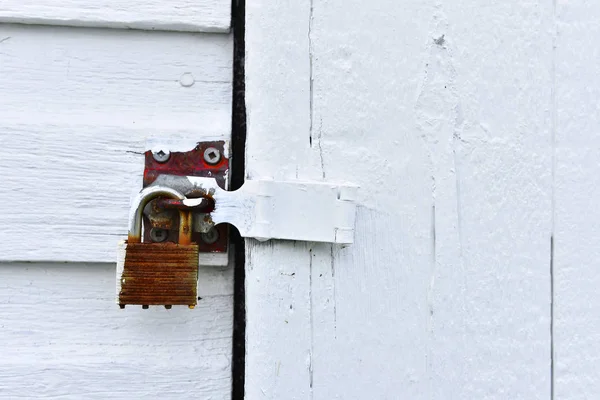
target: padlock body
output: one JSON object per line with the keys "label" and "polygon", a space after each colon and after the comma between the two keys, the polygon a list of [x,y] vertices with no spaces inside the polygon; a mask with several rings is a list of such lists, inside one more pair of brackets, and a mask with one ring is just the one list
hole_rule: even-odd
{"label": "padlock body", "polygon": [[172,243],[123,243],[117,266],[117,302],[121,305],[180,305],[195,306],[197,302],[198,260],[199,249],[197,244],[184,245]]}

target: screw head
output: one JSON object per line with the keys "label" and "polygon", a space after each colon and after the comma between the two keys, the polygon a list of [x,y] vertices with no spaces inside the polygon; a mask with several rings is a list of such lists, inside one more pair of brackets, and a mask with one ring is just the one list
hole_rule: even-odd
{"label": "screw head", "polygon": [[218,230],[214,227],[212,227],[208,232],[204,233],[201,234],[201,239],[204,243],[209,244],[214,244],[219,238],[219,234]]}
{"label": "screw head", "polygon": [[209,147],[205,149],[204,154],[204,160],[209,164],[213,165],[218,163],[221,159],[221,154],[219,150],[214,147]]}
{"label": "screw head", "polygon": [[152,154],[155,161],[160,163],[164,163],[169,160],[170,156],[170,152],[171,151],[162,149],[152,150]]}
{"label": "screw head", "polygon": [[166,241],[168,237],[168,232],[166,229],[158,228],[152,228],[150,232],[150,237],[152,241],[158,243]]}

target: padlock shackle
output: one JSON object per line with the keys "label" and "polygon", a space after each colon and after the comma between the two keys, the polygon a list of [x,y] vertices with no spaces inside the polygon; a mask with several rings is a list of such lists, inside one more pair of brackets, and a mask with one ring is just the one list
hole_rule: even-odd
{"label": "padlock shackle", "polygon": [[[128,240],[129,243],[141,243],[142,229],[142,216],[145,206],[152,200],[158,197],[166,197],[181,200],[187,199],[184,195],[177,191],[171,188],[163,186],[152,186],[145,188],[137,195],[132,204],[129,217]],[[189,224],[190,217],[189,212],[181,211],[180,236],[184,227]],[[180,237],[180,244],[187,244],[185,239]]]}

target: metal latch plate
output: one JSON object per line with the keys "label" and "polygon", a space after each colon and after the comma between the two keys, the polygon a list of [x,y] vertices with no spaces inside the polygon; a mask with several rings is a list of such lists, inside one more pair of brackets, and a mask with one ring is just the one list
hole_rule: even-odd
{"label": "metal latch plate", "polygon": [[[147,143],[147,150],[144,154],[145,158],[145,164],[143,178],[143,187],[145,188],[153,184],[160,175],[205,177],[214,179],[219,187],[225,189],[229,189],[229,142],[224,140],[207,141],[203,142],[167,141],[156,141],[152,140]],[[198,244],[200,265],[228,266],[228,252],[229,230],[227,225],[222,224],[207,232],[194,231],[192,235],[193,242]],[[167,210],[157,206],[158,201],[154,200],[149,203],[144,210],[143,218],[144,222],[143,236],[145,242],[157,241],[157,232],[165,237],[159,237],[164,242],[175,242],[178,234],[178,219],[176,210]],[[187,198],[199,197],[203,194],[191,188],[184,193]],[[194,214],[194,220],[201,220],[205,219],[205,214]]]}
{"label": "metal latch plate", "polygon": [[[195,226],[194,230],[205,230],[207,223],[214,225],[225,223],[233,224],[239,231],[242,237],[251,237],[261,240],[278,239],[339,243],[353,243],[357,187],[317,182],[259,180],[247,180],[239,190],[231,192],[222,190],[213,178],[195,177],[181,177],[162,175],[155,180],[156,185],[178,189],[192,188],[214,199],[215,207],[208,219],[201,221],[201,226]],[[201,199],[185,199],[184,203],[192,206]]]}

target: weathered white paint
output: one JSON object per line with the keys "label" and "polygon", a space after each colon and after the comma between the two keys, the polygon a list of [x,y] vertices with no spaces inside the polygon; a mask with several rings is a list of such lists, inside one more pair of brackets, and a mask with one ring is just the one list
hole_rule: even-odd
{"label": "weathered white paint", "polygon": [[103,399],[114,398],[180,399],[184,398],[229,399],[231,391],[232,269],[201,269],[199,291],[201,298],[193,311],[181,306],[170,310],[154,307],[147,310],[131,306],[121,311],[114,303],[114,264],[36,264],[2,263],[0,270],[0,397],[5,399],[26,398]]}
{"label": "weathered white paint", "polygon": [[[0,145],[4,152],[0,160],[0,174],[3,178],[0,193],[0,213],[9,231],[0,242],[0,260],[102,261],[114,263],[116,242],[127,235],[127,218],[131,196],[140,189],[146,138],[154,137],[195,140],[212,138],[229,139],[231,126],[232,39],[230,35],[220,35],[7,25],[0,25],[0,86],[3,94],[0,98]],[[183,74],[193,74],[194,84],[186,87],[179,82]]]}
{"label": "weathered white paint", "polygon": [[51,0],[4,0],[0,8],[0,23],[16,23],[53,25],[83,27],[100,27],[149,30],[167,30],[201,32],[228,32],[230,25],[231,2],[227,0],[177,0],[173,1],[147,0],[101,0],[92,2],[85,0],[65,0],[61,1]]}
{"label": "weathered white paint", "polygon": [[[199,271],[198,294],[202,297],[194,311],[184,307],[142,309],[138,307],[119,308],[114,302],[116,241],[126,237],[130,199],[140,188],[146,138],[165,138],[172,141],[230,140],[231,116],[232,37],[228,35],[75,28],[0,24],[0,145],[3,151],[0,161],[0,212],[3,216],[0,246],[0,260],[55,261],[60,263],[0,263],[0,398],[141,398],[174,399],[188,398],[229,399],[231,392],[231,364],[233,309],[232,267],[202,267]],[[64,264],[64,261],[109,261],[94,265]]]}
{"label": "weathered white paint", "polygon": [[554,350],[555,380],[554,384],[555,400],[596,399],[600,391],[600,375],[598,368],[600,361],[600,212],[598,205],[600,198],[600,76],[597,69],[600,64],[600,50],[597,39],[600,35],[600,3],[592,0],[556,1],[555,53],[554,66],[556,75],[554,107],[555,139],[554,288]]}
{"label": "weathered white paint", "polygon": [[551,387],[550,304],[551,169],[552,3],[542,0],[483,3],[475,0],[437,1],[354,0],[275,2],[262,0],[247,2],[246,75],[248,118],[247,170],[249,179],[351,181],[360,186],[355,241],[349,246],[247,240],[247,337],[246,393],[248,399],[549,399]]}

